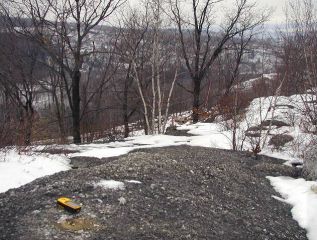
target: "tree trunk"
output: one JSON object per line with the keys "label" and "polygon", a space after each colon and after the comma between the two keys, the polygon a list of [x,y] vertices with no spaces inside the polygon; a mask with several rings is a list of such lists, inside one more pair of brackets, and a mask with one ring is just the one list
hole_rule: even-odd
{"label": "tree trunk", "polygon": [[237,129],[238,125],[237,121],[238,121],[237,117],[238,113],[238,90],[235,90],[235,99],[234,106],[233,123],[233,131],[232,140],[233,150],[236,151],[237,151]]}
{"label": "tree trunk", "polygon": [[[55,107],[56,115],[58,123],[60,134],[61,141],[64,143],[66,138],[64,123],[64,116],[62,106],[63,106],[62,102],[61,105],[57,95],[56,90],[57,89],[53,89],[52,95],[53,99],[53,102],[55,102]],[[61,93],[61,102],[63,101],[62,92]]]}
{"label": "tree trunk", "polygon": [[[155,82],[156,72],[155,74],[156,56],[156,51],[155,46],[154,46],[153,45],[152,56],[152,62],[151,66],[152,70],[152,77],[151,81],[152,87],[152,106],[151,113],[152,111],[151,118],[152,116],[151,128],[147,129],[153,134],[155,133],[155,126],[156,108],[156,95]],[[155,45],[155,42],[154,44]]]}
{"label": "tree trunk", "polygon": [[143,117],[144,119],[143,123],[144,127],[145,135],[149,135],[149,124],[147,122],[145,114],[144,115]]}
{"label": "tree trunk", "polygon": [[33,121],[31,116],[27,116],[26,124],[25,129],[25,135],[24,144],[28,146],[29,145],[31,144],[32,130],[33,125],[32,121]]}
{"label": "tree trunk", "polygon": [[27,121],[25,123],[25,130],[24,143],[25,145],[29,145],[31,144],[32,134],[33,125],[34,117],[34,110],[30,103],[26,103],[25,110],[25,120],[23,121]]}
{"label": "tree trunk", "polygon": [[122,111],[123,109],[123,114],[124,130],[124,138],[130,137],[129,136],[129,125],[128,108],[128,91],[127,84],[125,84],[123,100]]}
{"label": "tree trunk", "polygon": [[126,113],[124,116],[124,138],[130,137],[129,136],[130,131],[129,126],[129,119]]}
{"label": "tree trunk", "polygon": [[144,110],[144,118],[146,126],[145,128],[144,126],[145,134],[148,135],[149,133],[152,134],[150,124],[148,112],[148,107],[143,93],[139,77],[137,70],[136,65],[133,59],[133,67],[135,75],[135,79],[137,83],[140,96],[143,104]]}
{"label": "tree trunk", "polygon": [[26,131],[25,140],[25,145],[27,145],[27,146],[31,144],[32,133],[33,123],[31,122],[32,120],[31,121],[27,123]]}
{"label": "tree trunk", "polygon": [[[176,67],[174,78],[171,86],[167,100],[165,112],[164,122],[163,124],[162,131],[163,135],[166,131],[166,127],[168,119],[168,115],[170,104],[171,99],[174,88],[174,86],[178,76],[178,67]],[[171,124],[174,125],[174,123]]]}
{"label": "tree trunk", "polygon": [[66,136],[65,119],[65,109],[64,94],[62,85],[60,85],[60,128],[61,140],[64,142],[66,142]]}
{"label": "tree trunk", "polygon": [[193,105],[193,113],[192,115],[193,123],[197,123],[199,121],[199,117],[200,99],[201,81],[201,79],[195,79],[194,83],[194,87],[193,98],[194,98]]}
{"label": "tree trunk", "polygon": [[73,142],[76,144],[80,144],[81,142],[80,123],[80,81],[81,75],[80,70],[75,70],[75,71],[72,78],[72,97],[73,107],[72,111],[73,129]]}

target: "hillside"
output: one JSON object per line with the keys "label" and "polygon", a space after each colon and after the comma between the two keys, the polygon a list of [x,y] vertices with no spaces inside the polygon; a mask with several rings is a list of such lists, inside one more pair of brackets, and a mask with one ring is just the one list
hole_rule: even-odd
{"label": "hillside", "polygon": [[[289,239],[306,239],[305,233],[292,218],[289,205],[280,202],[272,197],[275,193],[265,176],[291,175],[292,171],[279,160],[265,157],[256,160],[247,153],[229,151],[198,147],[180,146],[135,151],[125,156],[109,159],[97,160],[91,167],[72,170],[39,179],[17,189],[10,190],[4,194],[0,194],[0,216],[7,216],[0,219],[0,239],[10,240],[25,239],[41,240],[50,239]],[[56,199],[61,196],[69,196],[82,205],[82,211],[77,215],[68,214],[56,206]],[[95,161],[86,157],[86,161]]]}
{"label": "hillside", "polygon": [[[225,209],[224,213],[232,214],[237,222],[242,212],[253,215],[246,209],[264,196],[263,202],[257,204],[260,209],[271,204],[274,208],[256,213],[264,219],[279,218],[289,218],[290,214],[307,233],[307,237],[312,240],[316,240],[316,210],[317,196],[315,192],[316,182],[311,182],[296,178],[301,175],[301,168],[290,168],[291,164],[301,164],[307,150],[315,138],[315,134],[308,128],[306,116],[303,111],[315,99],[315,95],[303,94],[290,96],[264,97],[254,99],[238,118],[235,135],[233,133],[233,120],[223,115],[218,115],[212,123],[204,122],[193,124],[189,121],[190,113],[184,113],[179,116],[171,116],[167,135],[141,135],[127,138],[121,141],[109,142],[101,139],[92,144],[35,146],[26,149],[6,148],[0,152],[0,191],[4,193],[0,202],[3,209],[2,215],[20,219],[20,213],[15,210],[15,206],[25,206],[26,216],[41,219],[52,236],[66,234],[53,228],[65,220],[68,225],[67,215],[55,208],[56,198],[63,196],[72,197],[89,207],[89,212],[83,210],[84,218],[93,216],[93,221],[105,223],[104,217],[96,215],[90,204],[95,205],[102,212],[110,207],[108,200],[113,204],[118,204],[119,200],[128,203],[128,197],[139,200],[154,195],[164,209],[169,209],[169,202],[163,192],[156,195],[152,179],[159,179],[164,189],[171,183],[173,189],[185,189],[187,195],[199,188],[203,198],[192,196],[190,205],[198,206],[204,198],[207,204],[201,213],[200,226],[192,233],[203,234],[208,239],[212,234],[202,229],[206,227],[204,217],[207,212],[211,219],[215,217],[212,209],[222,205],[222,197],[215,202],[211,198],[230,189],[234,197],[225,199],[229,209]],[[283,239],[276,231],[288,233],[288,227],[297,223],[283,223],[278,220],[278,225],[271,228],[273,239]],[[107,190],[104,194],[97,185],[104,180],[114,180],[120,182],[108,182],[104,183],[120,187],[118,191]],[[236,233],[244,239],[253,239],[252,233],[257,233],[256,226],[247,233],[247,228]],[[165,218],[184,219],[183,213],[165,212]],[[74,234],[89,234],[86,236],[99,236],[106,233],[98,228],[95,233],[79,231]],[[144,240],[157,231],[164,236],[160,229],[153,232],[144,233],[133,225],[135,234],[145,234]],[[6,236],[11,234],[13,226],[9,222],[0,232]],[[121,217],[146,219],[145,215],[126,215],[120,212]],[[261,152],[257,157],[251,152],[255,145],[259,143]],[[170,238],[183,238],[182,232],[170,232]],[[233,136],[240,152],[226,151],[232,149]],[[156,208],[146,212],[153,218],[159,215]],[[26,230],[27,226],[22,224],[23,231],[30,231],[30,236],[37,236],[34,229]],[[114,224],[111,228],[114,238],[120,238]],[[229,219],[220,217],[219,224],[225,225]],[[288,210],[281,214],[276,212],[276,207]],[[301,233],[298,237],[285,239],[300,239],[306,235]],[[124,190],[131,189],[131,195],[126,196]],[[221,232],[216,232],[215,238],[221,239]],[[182,198],[176,190],[174,198]],[[263,217],[267,211],[273,215]],[[115,205],[118,212],[123,207]],[[141,196],[135,197],[134,189]],[[236,209],[232,206],[243,203]],[[193,175],[188,179],[188,171]],[[32,193],[25,198],[27,191]],[[137,205],[140,209],[145,204]],[[44,220],[40,216],[43,211]],[[250,215],[242,217],[249,219]],[[178,170],[178,163],[182,164]],[[55,174],[49,177],[44,176]],[[144,186],[147,190],[143,191]]]}

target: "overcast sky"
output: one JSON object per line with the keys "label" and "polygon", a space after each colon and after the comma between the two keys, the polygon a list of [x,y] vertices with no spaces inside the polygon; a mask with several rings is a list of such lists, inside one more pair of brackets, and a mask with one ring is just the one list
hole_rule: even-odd
{"label": "overcast sky", "polygon": [[284,13],[285,8],[285,4],[286,4],[288,0],[257,0],[258,4],[259,4],[264,7],[268,7],[272,9],[273,10],[271,20],[270,18],[270,23],[281,23],[285,22],[285,11]]}
{"label": "overcast sky", "polygon": [[[269,8],[272,10],[271,15],[271,17],[269,23],[275,24],[279,24],[285,22],[285,18],[284,14],[285,4],[290,0],[251,0],[249,1],[257,2],[260,8]],[[232,3],[236,1],[237,0],[224,0],[224,5],[229,8],[232,4]],[[128,0],[134,5],[141,0]]]}

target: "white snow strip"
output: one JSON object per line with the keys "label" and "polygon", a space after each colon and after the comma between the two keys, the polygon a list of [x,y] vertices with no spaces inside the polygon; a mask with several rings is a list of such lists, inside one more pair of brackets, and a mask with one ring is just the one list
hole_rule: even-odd
{"label": "white snow strip", "polygon": [[79,146],[77,149],[81,151],[79,153],[71,154],[72,157],[83,156],[87,156],[91,157],[102,158],[113,157],[122,155],[126,154],[135,149],[134,147],[119,147],[117,148],[109,147],[105,144],[90,144],[92,145],[87,145]]}
{"label": "white snow strip", "polygon": [[127,183],[140,184],[142,184],[142,182],[135,180],[126,180]]}
{"label": "white snow strip", "polygon": [[288,202],[284,199],[280,197],[273,195],[272,194],[272,198],[273,198],[281,202],[287,203]]}
{"label": "white snow strip", "polygon": [[112,180],[103,180],[95,184],[95,186],[99,186],[105,189],[120,190],[124,190],[125,188],[125,186],[123,182]]}
{"label": "white snow strip", "polygon": [[306,181],[303,179],[295,179],[288,177],[267,177],[276,191],[279,192],[286,202],[293,206],[291,211],[294,219],[298,222],[301,227],[307,229],[307,237],[311,240],[317,240],[317,194],[312,191],[312,186],[317,185],[317,182],[311,181]]}
{"label": "white snow strip", "polygon": [[[102,158],[117,156],[126,154],[133,150],[139,149],[152,148],[174,146],[185,145],[207,147],[227,149],[231,149],[231,144],[230,139],[225,132],[216,131],[214,126],[208,129],[206,124],[204,125],[192,125],[193,128],[197,128],[194,132],[202,134],[200,135],[187,137],[185,136],[154,135],[140,136],[131,138],[127,138],[125,144],[120,145],[118,144],[115,148],[113,143],[109,144],[91,144],[76,146],[72,146],[71,150],[77,150],[80,152],[68,155],[72,157],[82,156]],[[68,148],[65,145],[64,148]]]}

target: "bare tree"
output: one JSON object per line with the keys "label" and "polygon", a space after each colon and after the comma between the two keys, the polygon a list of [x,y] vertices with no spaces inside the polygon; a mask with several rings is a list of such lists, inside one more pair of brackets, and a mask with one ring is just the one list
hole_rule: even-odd
{"label": "bare tree", "polygon": [[17,110],[14,118],[19,122],[18,127],[19,136],[17,137],[24,139],[20,143],[28,145],[31,143],[33,126],[35,122],[37,113],[36,112],[34,104],[38,89],[38,80],[44,76],[44,71],[43,67],[40,63],[43,57],[43,52],[40,51],[37,45],[29,41],[23,37],[19,37],[13,34],[3,32],[0,50],[1,57],[0,60],[1,67],[0,72],[0,84],[5,91],[6,95],[5,98],[9,98],[10,101]]}
{"label": "bare tree", "polygon": [[[167,121],[170,102],[175,83],[178,77],[178,67],[179,63],[176,45],[174,45],[174,49],[170,49],[168,45],[163,46],[163,40],[167,38],[173,43],[176,42],[174,38],[169,36],[169,33],[164,33],[164,28],[163,23],[165,14],[163,10],[165,5],[163,0],[153,0],[149,2],[152,19],[152,46],[151,67],[152,77],[151,75],[152,93],[152,132],[165,133],[166,121]],[[162,88],[163,81],[162,80],[162,74],[167,64],[175,66],[175,73],[169,89],[168,95],[166,100],[165,115],[163,112],[164,92]],[[155,125],[155,119],[157,115],[157,128]],[[172,53],[172,55],[168,54],[168,51]],[[172,58],[175,61],[171,61]]]}
{"label": "bare tree", "polygon": [[[221,111],[223,108],[226,109],[226,119],[231,119],[226,122],[230,124],[229,128],[232,133],[232,150],[239,150],[239,144],[241,145],[240,150],[242,150],[243,145],[244,137],[239,136],[239,124],[243,119],[245,108],[248,103],[248,99],[244,96],[243,96],[245,92],[241,91],[240,84],[244,80],[240,73],[240,69],[243,62],[243,58],[246,52],[249,51],[250,46],[249,45],[252,39],[255,35],[253,31],[245,31],[243,30],[235,37],[231,39],[229,44],[227,48],[224,53],[229,52],[225,54],[226,63],[225,67],[227,70],[226,81],[224,81],[225,87],[224,93],[221,98],[218,111]],[[243,142],[240,144],[240,140]]]}
{"label": "bare tree", "polygon": [[[147,34],[149,30],[149,22],[147,16],[148,12],[142,13],[136,9],[128,8],[127,14],[122,13],[121,19],[122,25],[120,28],[120,40],[117,46],[117,52],[120,57],[120,61],[121,67],[118,73],[117,79],[112,83],[117,94],[116,95],[120,103],[122,111],[122,116],[124,128],[124,137],[128,137],[130,132],[130,128],[129,126],[130,120],[136,112],[140,111],[140,106],[142,102],[140,98],[138,87],[136,86],[134,78],[135,70],[134,68],[137,63],[143,73],[145,65],[149,60],[149,54],[147,54],[147,50],[149,47],[149,41],[147,37]],[[142,89],[146,90],[149,82],[143,79],[143,76],[137,76],[141,77],[140,81],[144,82]]]}
{"label": "bare tree", "polygon": [[187,5],[178,0],[170,1],[170,2],[174,20],[177,26],[179,36],[179,40],[181,44],[182,54],[184,61],[192,81],[192,88],[190,92],[193,94],[193,122],[196,123],[199,119],[199,110],[202,103],[201,100],[201,92],[202,84],[211,66],[222,52],[227,42],[239,33],[246,30],[254,28],[265,21],[267,15],[255,15],[254,11],[255,5],[253,4],[248,4],[248,0],[242,0],[236,1],[236,8],[232,14],[228,16],[225,22],[221,27],[221,32],[214,29],[215,24],[213,21],[216,14],[214,11],[215,7],[222,1],[205,1],[191,0],[190,15],[187,19],[182,11],[182,6]]}
{"label": "bare tree", "polygon": [[[130,10],[131,14],[123,19],[122,38],[120,49],[121,56],[124,60],[125,66],[124,86],[123,107],[125,119],[135,111],[141,111],[144,118],[144,127],[146,134],[161,133],[165,132],[168,111],[176,79],[178,78],[178,57],[175,46],[176,42],[174,37],[171,31],[165,30],[162,23],[164,19],[162,15],[162,1],[157,0],[144,3],[144,11]],[[137,109],[133,107],[128,116],[127,105],[127,97],[132,88],[136,91],[139,97],[139,103],[142,107]],[[125,121],[125,129],[128,130],[128,123]]]}
{"label": "bare tree", "polygon": [[[72,114],[73,126],[73,139],[74,143],[81,143],[80,122],[81,118],[80,103],[80,96],[81,74],[84,68],[85,59],[96,52],[95,46],[90,46],[86,43],[89,39],[89,34],[101,24],[120,6],[126,1],[124,0],[111,0],[107,1],[99,0],[63,0],[59,1],[55,0],[28,0],[24,1],[15,1],[2,4],[2,11],[11,21],[12,31],[25,36],[37,43],[49,54],[51,61],[55,62],[60,66],[62,75],[65,82],[68,99]],[[26,24],[24,19],[30,19],[32,24]],[[13,22],[17,22],[18,26],[13,28]]]}

